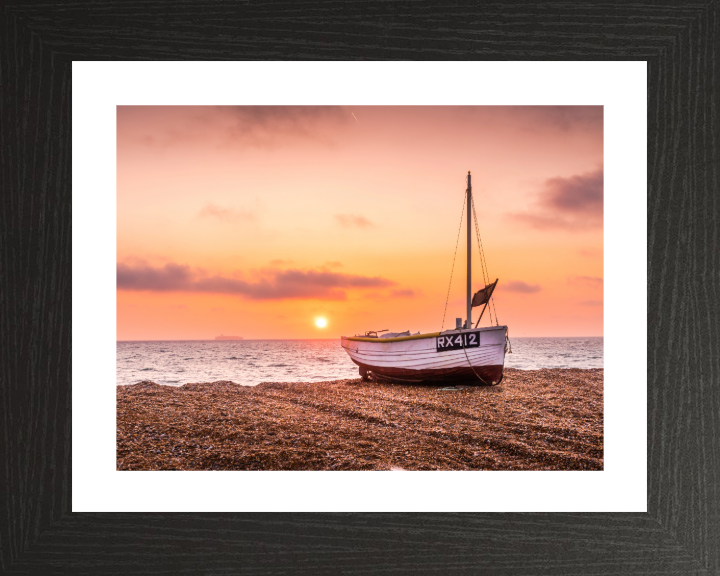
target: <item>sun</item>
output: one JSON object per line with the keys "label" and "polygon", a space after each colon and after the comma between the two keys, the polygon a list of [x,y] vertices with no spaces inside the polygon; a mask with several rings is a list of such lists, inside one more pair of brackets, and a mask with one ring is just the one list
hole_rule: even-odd
{"label": "sun", "polygon": [[317,318],[315,321],[316,326],[319,328],[324,328],[327,324],[327,320],[324,318]]}

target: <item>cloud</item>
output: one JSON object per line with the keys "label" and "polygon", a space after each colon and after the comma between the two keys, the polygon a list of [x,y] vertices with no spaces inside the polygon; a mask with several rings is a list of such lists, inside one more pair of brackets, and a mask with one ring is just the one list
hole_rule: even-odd
{"label": "cloud", "polygon": [[340,106],[119,106],[117,114],[118,122],[118,138],[121,143],[130,140],[155,148],[166,148],[180,146],[213,145],[217,147],[240,147],[273,148],[309,140],[328,145],[332,144],[338,135],[338,128],[355,122],[349,111]]}
{"label": "cloud", "polygon": [[339,224],[345,227],[351,227],[366,228],[374,226],[370,221],[363,216],[350,214],[336,214],[335,217]]}
{"label": "cloud", "polygon": [[162,267],[156,268],[147,265],[117,264],[117,285],[118,289],[135,290],[174,291],[190,285],[192,274],[189,266],[169,263]]}
{"label": "cloud", "polygon": [[595,287],[603,287],[603,278],[599,277],[585,276],[576,276],[568,278],[568,283],[573,284],[577,284],[579,283]]}
{"label": "cloud", "polygon": [[305,130],[307,126],[325,121],[334,121],[349,122],[350,118],[344,106],[290,105],[281,106],[265,105],[258,106],[218,106],[218,110],[230,112],[246,129],[259,128],[280,128],[296,130]]}
{"label": "cloud", "polygon": [[528,122],[527,126],[531,129],[548,126],[564,132],[580,129],[602,128],[603,122],[603,106],[528,106],[526,107],[518,107],[517,113],[520,118],[524,118]]}
{"label": "cloud", "polygon": [[415,298],[421,295],[421,292],[417,290],[407,289],[394,289],[387,292],[372,291],[366,292],[362,295],[362,298],[380,302],[386,302],[398,298]]}
{"label": "cloud", "polygon": [[568,178],[556,177],[547,180],[545,185],[544,202],[548,207],[565,212],[595,214],[602,212],[603,204],[603,170],[599,169],[595,171],[580,175],[575,175]]}
{"label": "cloud", "polygon": [[550,229],[583,230],[589,228],[603,227],[603,169],[599,167],[596,171],[571,176],[566,178],[558,177],[547,179],[537,196],[531,212],[509,214],[510,218],[538,229]]}
{"label": "cloud", "polygon": [[460,117],[469,125],[480,126],[488,133],[501,129],[507,135],[514,133],[515,137],[522,138],[527,136],[548,138],[554,140],[558,137],[565,137],[575,135],[585,138],[589,137],[596,143],[602,143],[603,125],[603,106],[473,106],[437,107]]}
{"label": "cloud", "polygon": [[586,301],[582,301],[578,302],[578,304],[586,306],[602,306],[604,301],[600,300],[584,300]]}
{"label": "cloud", "polygon": [[504,291],[514,292],[521,293],[536,293],[542,290],[539,285],[531,285],[526,283],[522,281],[510,281],[501,285],[500,285]]}
{"label": "cloud", "polygon": [[349,114],[341,106],[231,106],[220,108],[231,114],[232,122],[228,135],[231,140],[256,147],[275,147],[285,144],[289,138],[293,139],[312,140],[326,144],[332,144],[334,140],[330,129],[351,121]]}
{"label": "cloud", "polygon": [[603,126],[603,106],[557,106],[540,105],[536,106],[465,106],[437,107],[443,112],[458,116],[467,122],[482,126],[488,133],[495,129],[502,128],[505,133],[514,130],[539,134],[554,135],[551,133],[566,135],[570,133],[590,133],[601,138]]}
{"label": "cloud", "polygon": [[398,289],[391,291],[392,296],[397,297],[413,298],[418,295],[417,292],[411,289]]}
{"label": "cloud", "polygon": [[222,221],[228,222],[247,221],[253,221],[257,220],[257,215],[253,212],[243,210],[239,211],[229,208],[225,208],[219,207],[213,204],[209,203],[199,212],[199,218],[216,218]]}
{"label": "cloud", "polygon": [[255,300],[273,300],[299,298],[316,298],[330,300],[344,300],[348,297],[342,288],[382,288],[396,285],[394,281],[385,278],[336,273],[325,270],[305,270],[291,269],[287,270],[267,269],[262,271],[258,279],[250,281],[241,278],[205,274],[201,271],[193,270],[188,266],[170,263],[158,268],[147,265],[133,265],[124,263],[117,266],[117,289],[122,290],[144,290],[158,292],[167,292],[171,291],[236,295]]}

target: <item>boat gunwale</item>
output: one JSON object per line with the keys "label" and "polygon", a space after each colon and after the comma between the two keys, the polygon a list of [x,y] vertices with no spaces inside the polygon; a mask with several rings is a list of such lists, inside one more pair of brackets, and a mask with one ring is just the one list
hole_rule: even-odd
{"label": "boat gunwale", "polygon": [[474,329],[449,330],[441,332],[437,332],[424,334],[418,334],[406,336],[390,338],[356,337],[340,337],[350,341],[354,341],[380,343],[386,343],[431,338],[450,333],[456,334],[454,333],[460,334],[466,331],[485,331],[504,328],[507,329],[507,326],[493,326]]}
{"label": "boat gunwale", "polygon": [[358,337],[342,337],[350,341],[356,341],[380,343],[385,343],[430,338],[438,336],[442,333],[436,332],[432,333],[389,338]]}

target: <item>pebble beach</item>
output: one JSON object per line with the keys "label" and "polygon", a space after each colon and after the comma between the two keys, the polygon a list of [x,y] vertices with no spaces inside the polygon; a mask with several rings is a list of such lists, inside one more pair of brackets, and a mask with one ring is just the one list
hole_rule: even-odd
{"label": "pebble beach", "polygon": [[301,383],[264,383],[246,387],[230,381],[164,386],[148,381],[117,387],[117,470],[603,470],[603,369],[561,369],[519,370],[507,368],[500,386],[477,386],[472,383],[407,385],[361,381],[354,379]]}

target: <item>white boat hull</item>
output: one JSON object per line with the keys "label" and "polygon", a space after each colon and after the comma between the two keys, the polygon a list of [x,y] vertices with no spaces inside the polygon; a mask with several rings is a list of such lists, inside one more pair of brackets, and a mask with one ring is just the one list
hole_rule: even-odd
{"label": "white boat hull", "polygon": [[[455,330],[437,333],[389,339],[356,337],[341,337],[341,344],[355,364],[376,378],[410,382],[460,380],[480,380],[486,383],[498,383],[502,378],[504,363],[507,326],[498,326],[473,330]],[[480,341],[473,346],[464,346],[454,349],[442,349],[437,338],[450,339],[460,342],[457,337],[476,333]]]}

